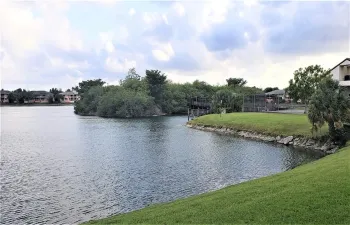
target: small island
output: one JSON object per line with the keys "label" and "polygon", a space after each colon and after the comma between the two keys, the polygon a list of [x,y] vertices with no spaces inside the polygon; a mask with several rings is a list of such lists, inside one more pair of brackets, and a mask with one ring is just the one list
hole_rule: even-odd
{"label": "small island", "polygon": [[146,70],[143,77],[136,72],[135,68],[131,68],[125,78],[120,81],[120,85],[108,85],[101,79],[82,81],[78,86],[74,88],[82,98],[75,103],[75,113],[82,116],[92,116],[122,118],[134,118],[165,115],[183,114],[184,115],[188,113],[188,107],[189,99],[196,98],[204,99],[210,103],[210,112],[218,112],[222,106],[226,106],[227,112],[237,112],[242,110],[243,95],[262,94],[269,91],[279,89],[269,87],[264,90],[259,88],[246,86],[247,81],[241,78],[230,78],[226,80],[227,85],[211,85],[205,82],[197,80],[191,83],[174,83],[170,80],[168,80],[166,75],[158,70]]}

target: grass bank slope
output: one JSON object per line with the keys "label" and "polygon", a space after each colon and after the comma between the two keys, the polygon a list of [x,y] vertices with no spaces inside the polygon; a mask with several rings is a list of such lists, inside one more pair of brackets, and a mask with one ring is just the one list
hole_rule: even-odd
{"label": "grass bank slope", "polygon": [[206,224],[229,223],[287,224],[297,223],[302,224],[350,224],[350,145],[337,153],[313,162],[279,174],[235,185],[216,191],[164,204],[159,204],[129,213],[95,221],[90,221],[89,224],[139,223],[158,224],[187,223]]}
{"label": "grass bank slope", "polygon": [[287,114],[269,113],[231,113],[229,114],[224,114],[220,116],[219,114],[213,114],[202,116],[190,121],[190,124],[197,125],[218,126],[222,126],[228,128],[232,128],[240,130],[257,132],[262,134],[289,136],[301,136],[306,137],[321,136],[327,134],[327,126],[324,126],[321,131],[314,135],[312,135],[311,130],[311,126],[306,115]]}

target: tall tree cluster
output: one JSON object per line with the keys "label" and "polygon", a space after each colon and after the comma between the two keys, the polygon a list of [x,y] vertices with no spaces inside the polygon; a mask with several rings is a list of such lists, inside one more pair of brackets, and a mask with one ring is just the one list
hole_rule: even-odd
{"label": "tall tree cluster", "polygon": [[104,86],[104,82],[101,79],[95,80],[82,81],[75,89],[81,94],[81,100],[75,104],[75,113],[82,115],[96,115],[104,117],[139,117],[165,113],[166,114],[181,114],[187,113],[188,102],[189,98],[194,97],[204,98],[213,105],[215,111],[217,111],[224,106],[228,112],[240,111],[242,107],[242,99],[244,94],[249,94],[262,93],[263,91],[255,87],[248,87],[245,80],[241,78],[230,78],[227,85],[218,86],[214,86],[202,81],[196,80],[194,82],[181,84],[171,82],[164,73],[158,70],[146,70],[144,76],[139,75],[133,67],[128,72],[125,78],[120,81],[120,85],[116,86]]}
{"label": "tall tree cluster", "polygon": [[346,140],[346,136],[344,126],[343,127],[344,122],[349,120],[350,116],[350,98],[346,94],[344,90],[339,86],[339,82],[334,80],[330,78],[326,78],[321,81],[318,88],[312,96],[311,95],[308,116],[310,122],[311,122],[313,131],[318,131],[324,124],[328,124],[329,134],[332,140],[341,144],[345,144]]}
{"label": "tall tree cluster", "polygon": [[324,69],[319,65],[312,65],[305,68],[300,68],[294,72],[294,79],[289,80],[289,84],[288,91],[290,96],[295,100],[299,100],[305,104],[305,114],[307,111],[307,106],[309,102],[311,97],[315,92],[319,86],[321,81],[326,78],[330,78],[330,71]]}

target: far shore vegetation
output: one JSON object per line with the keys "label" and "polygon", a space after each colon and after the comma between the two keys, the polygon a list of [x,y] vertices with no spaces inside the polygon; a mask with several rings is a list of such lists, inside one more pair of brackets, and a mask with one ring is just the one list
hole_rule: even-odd
{"label": "far shore vegetation", "polygon": [[[96,115],[102,117],[140,117],[158,115],[187,114],[188,105],[188,99],[192,97],[205,98],[210,102],[216,99],[230,99],[230,104],[227,110],[229,112],[234,112],[241,111],[243,95],[249,95],[261,93],[275,88],[268,87],[264,90],[256,87],[250,87],[246,85],[247,81],[241,78],[230,78],[226,80],[227,85],[211,85],[205,82],[197,80],[191,83],[173,83],[165,74],[158,70],[145,70],[145,76],[139,75],[133,67],[124,79],[120,81],[120,85],[105,85],[105,82],[100,79],[94,80],[83,81],[75,88],[81,97],[80,101],[76,103],[75,112],[80,115]],[[219,101],[215,104],[212,104],[214,112],[218,111]]]}

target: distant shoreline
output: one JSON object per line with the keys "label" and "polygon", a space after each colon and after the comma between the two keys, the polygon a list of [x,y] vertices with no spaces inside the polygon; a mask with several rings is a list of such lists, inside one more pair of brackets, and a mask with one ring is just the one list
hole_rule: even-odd
{"label": "distant shoreline", "polygon": [[64,103],[60,104],[56,104],[42,103],[31,103],[29,104],[0,104],[0,107],[19,107],[32,106],[36,107],[34,106],[74,106],[74,104]]}

